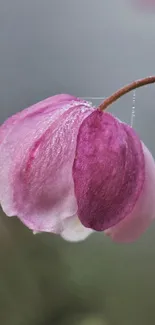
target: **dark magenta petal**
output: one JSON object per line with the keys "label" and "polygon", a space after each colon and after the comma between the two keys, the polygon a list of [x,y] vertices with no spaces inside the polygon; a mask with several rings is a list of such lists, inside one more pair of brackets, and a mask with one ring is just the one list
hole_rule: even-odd
{"label": "dark magenta petal", "polygon": [[113,241],[118,242],[127,243],[132,242],[138,239],[146,230],[150,226],[155,217],[155,163],[153,158],[151,154],[144,144],[142,143],[145,160],[145,179],[143,189],[132,211],[129,215],[116,225],[109,229],[104,232],[111,237]]}
{"label": "dark magenta petal", "polygon": [[78,217],[84,226],[98,231],[102,231],[115,225],[128,215],[133,209],[138,199],[143,187],[145,174],[144,156],[141,143],[139,139],[132,128],[116,119],[112,115],[96,110],[84,119],[80,127],[77,139],[76,155],[73,166],[73,175],[75,191],[78,207]]}

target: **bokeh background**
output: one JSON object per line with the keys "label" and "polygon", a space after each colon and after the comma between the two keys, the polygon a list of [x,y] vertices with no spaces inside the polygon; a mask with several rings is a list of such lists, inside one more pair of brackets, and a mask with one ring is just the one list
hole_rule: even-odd
{"label": "bokeh background", "polygon": [[[155,74],[155,11],[147,11],[138,9],[128,0],[0,0],[0,119],[1,123],[10,115],[53,94],[66,92],[84,98],[108,96],[119,87],[135,79]],[[102,234],[95,234],[91,236],[84,242],[73,244],[66,242],[57,236],[49,234],[34,235],[15,218],[7,218],[1,210],[0,217],[0,325],[140,325],[155,325],[155,228],[154,224],[135,244],[125,245],[114,244]],[[155,86],[150,86],[136,91],[134,127],[155,157]],[[133,102],[133,95],[131,92],[112,106],[111,111],[117,116],[130,124]],[[93,104],[98,105],[101,100],[93,98]]]}

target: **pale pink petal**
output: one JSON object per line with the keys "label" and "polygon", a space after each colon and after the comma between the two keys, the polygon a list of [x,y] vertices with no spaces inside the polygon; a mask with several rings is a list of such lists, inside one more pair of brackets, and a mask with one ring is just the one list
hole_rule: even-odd
{"label": "pale pink petal", "polygon": [[[0,128],[0,178],[1,182],[0,193],[0,200],[3,207],[3,196],[4,198],[4,203],[10,200],[10,189],[12,194],[12,185],[9,181],[13,175],[8,175],[11,166],[11,173],[13,169],[13,163],[17,161],[16,157],[19,152],[20,147],[21,148],[20,153],[21,155],[21,150],[23,150],[22,158],[29,153],[27,151],[34,143],[48,128],[55,120],[56,118],[58,119],[68,108],[70,104],[75,98],[71,97],[71,101],[65,100],[70,95],[57,95],[56,96],[49,98],[22,111],[14,115],[7,120]],[[4,205],[4,209],[7,214],[10,215],[10,213]],[[11,215],[17,213],[12,211]],[[63,103],[64,96],[66,97]],[[14,208],[11,206],[11,210]]]}
{"label": "pale pink petal", "polygon": [[73,176],[78,208],[78,216],[82,224],[86,227],[91,228],[97,231],[102,231],[115,225],[127,216],[133,209],[141,193],[144,181],[144,156],[141,143],[138,137],[132,128],[122,123],[110,114],[96,110],[83,121],[80,127],[77,139],[76,155],[73,167]]}
{"label": "pale pink petal", "polygon": [[20,121],[24,118],[29,116],[29,118],[35,114],[41,114],[49,110],[55,109],[55,105],[59,105],[58,104],[67,102],[71,100],[75,100],[77,99],[73,96],[66,94],[60,94],[48,98],[23,110],[15,114],[7,119],[0,127],[0,145],[2,142],[4,138],[6,140],[7,135],[11,132],[12,128],[16,126],[16,123]]}
{"label": "pale pink petal", "polygon": [[128,215],[128,216],[115,226],[105,231],[106,234],[110,236],[114,241],[119,242],[130,242],[134,241],[139,238],[139,237],[149,226],[155,218],[155,163],[153,158],[151,154],[144,144],[143,148],[145,160],[145,180],[142,192],[131,214]]}
{"label": "pale pink petal", "polygon": [[[13,126],[11,121],[9,129],[9,119],[1,133],[3,138],[0,147],[0,202],[5,213],[10,216],[17,215],[22,221],[26,225],[34,231],[48,231],[59,232],[63,229],[61,221],[65,218],[74,215],[77,211],[77,207],[72,176],[72,166],[75,154],[76,139],[79,127],[85,117],[89,115],[93,109],[88,103],[75,98],[69,95],[59,95],[46,100],[20,113],[17,119],[13,119]],[[6,126],[6,137],[4,132]]]}
{"label": "pale pink petal", "polygon": [[78,217],[76,216],[72,216],[74,217],[67,218],[63,221],[63,225],[64,229],[61,233],[61,237],[66,240],[68,241],[75,242],[82,241],[88,237],[89,235],[93,233],[93,230],[88,228],[85,228],[81,223]]}

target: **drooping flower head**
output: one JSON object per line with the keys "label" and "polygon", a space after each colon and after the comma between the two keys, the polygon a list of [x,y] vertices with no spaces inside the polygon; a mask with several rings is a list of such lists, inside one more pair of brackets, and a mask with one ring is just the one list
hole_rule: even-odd
{"label": "drooping flower head", "polygon": [[145,230],[155,217],[155,166],[153,157],[132,128],[104,111],[111,103],[125,93],[144,84],[155,82],[155,77],[138,81],[120,90],[110,97],[97,109],[87,102],[69,95],[56,95],[26,109],[8,119],[0,128],[0,203],[5,213],[9,216],[16,216],[29,228],[35,232],[49,232],[59,234],[65,239],[75,241],[82,240],[94,231],[105,232],[117,241],[127,242],[137,239]]}

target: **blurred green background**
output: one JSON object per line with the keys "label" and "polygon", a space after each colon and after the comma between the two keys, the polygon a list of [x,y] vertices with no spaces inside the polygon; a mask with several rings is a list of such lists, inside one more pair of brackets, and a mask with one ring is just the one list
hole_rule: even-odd
{"label": "blurred green background", "polygon": [[33,235],[31,231],[27,230],[16,218],[7,218],[1,211],[0,229],[0,324],[11,325],[48,325],[52,324],[67,325],[106,325],[155,324],[155,279],[154,281],[155,269],[154,228],[151,228],[136,244],[124,245],[114,244],[102,234],[95,234],[89,237],[86,241],[79,243],[69,243],[55,235],[45,234]]}

